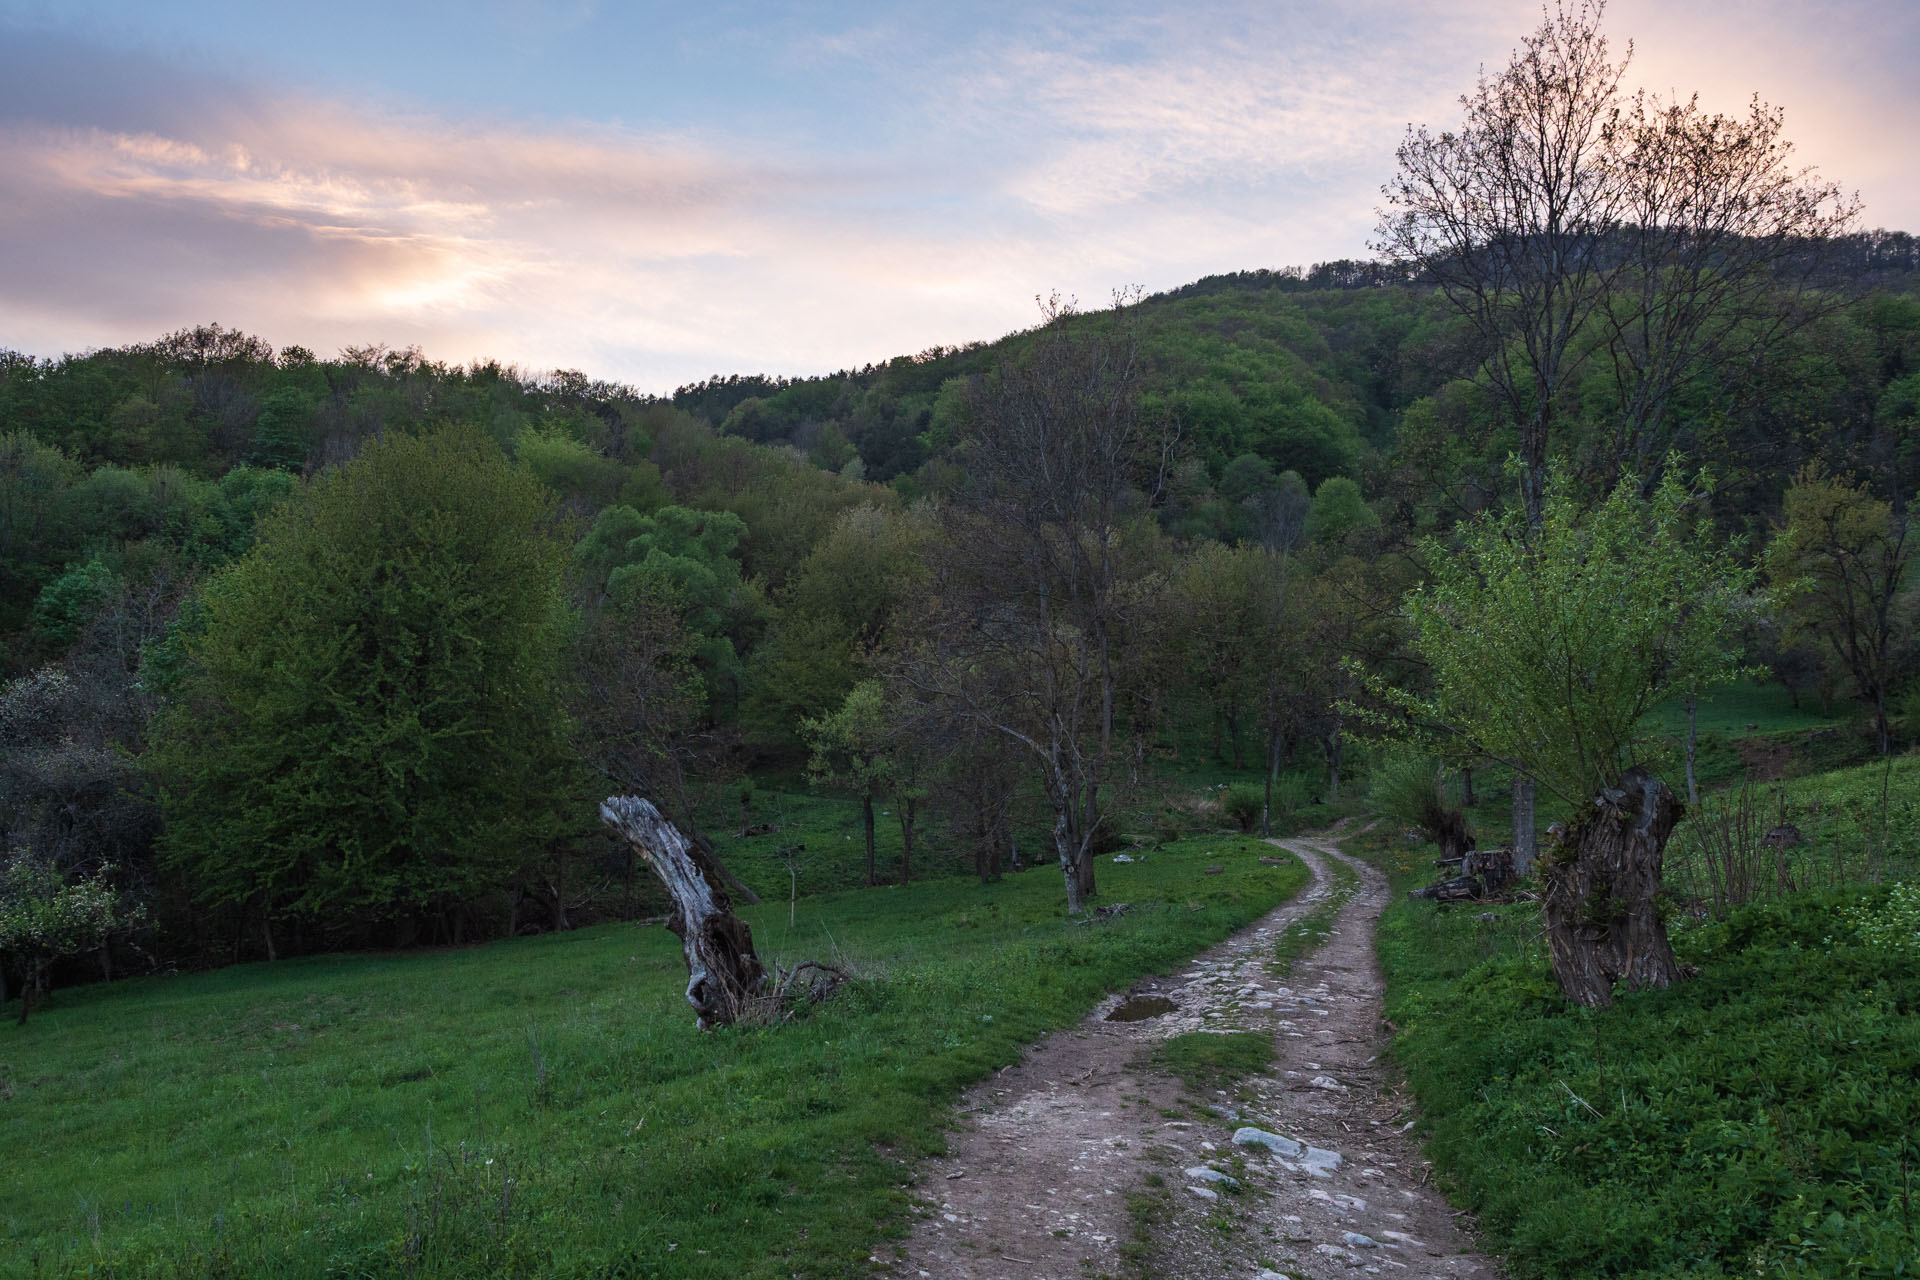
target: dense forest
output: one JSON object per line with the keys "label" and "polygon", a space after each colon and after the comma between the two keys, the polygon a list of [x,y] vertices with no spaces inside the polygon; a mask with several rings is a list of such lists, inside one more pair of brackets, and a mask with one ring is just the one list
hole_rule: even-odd
{"label": "dense forest", "polygon": [[[104,874],[139,924],[72,972],[493,935],[657,910],[628,855],[596,831],[592,800],[611,786],[656,795],[693,831],[723,821],[743,778],[804,773],[864,805],[871,878],[875,803],[904,819],[908,859],[993,876],[1014,850],[1052,857],[1048,812],[1084,813],[1064,839],[1111,847],[1116,798],[1179,750],[1268,770],[1262,794],[1335,794],[1353,763],[1343,706],[1362,692],[1347,658],[1420,682],[1398,602],[1426,574],[1421,541],[1506,500],[1515,435],[1481,379],[1472,333],[1434,288],[1361,263],[1223,277],[1084,315],[1058,301],[1033,331],[814,379],[719,376],[659,398],[574,373],[440,365],[416,350],[350,349],[331,359],[212,325],[56,360],[0,356],[0,644],[4,644],[7,844],[74,882]],[[1672,469],[1713,473],[1712,520],[1755,567],[1809,501],[1904,525],[1920,468],[1920,303],[1913,238],[1873,232],[1824,247],[1815,313],[1756,361],[1690,368],[1655,436],[1617,448],[1618,385],[1597,355],[1567,394],[1553,453],[1577,503],[1592,504],[1625,471],[1649,487]],[[996,725],[992,691],[963,687],[988,661],[1051,662],[981,623],[1030,566],[1018,523],[1050,498],[1080,490],[1058,520],[1125,531],[1093,602],[1108,658],[1113,737],[1053,776]],[[1870,662],[1763,609],[1748,616],[1749,653],[1799,698],[1861,699],[1889,725],[1911,714],[1911,654],[1901,633]],[[1035,471],[1016,436],[1021,416],[1058,394],[1121,396],[1131,452],[1102,477],[1066,457]]]}

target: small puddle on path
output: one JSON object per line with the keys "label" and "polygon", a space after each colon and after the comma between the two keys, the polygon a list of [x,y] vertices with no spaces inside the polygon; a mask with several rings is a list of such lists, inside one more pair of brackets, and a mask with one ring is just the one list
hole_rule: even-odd
{"label": "small puddle on path", "polygon": [[1136,1022],[1164,1015],[1173,1011],[1178,1007],[1172,1000],[1158,996],[1144,996],[1128,999],[1110,1011],[1105,1020],[1120,1022]]}

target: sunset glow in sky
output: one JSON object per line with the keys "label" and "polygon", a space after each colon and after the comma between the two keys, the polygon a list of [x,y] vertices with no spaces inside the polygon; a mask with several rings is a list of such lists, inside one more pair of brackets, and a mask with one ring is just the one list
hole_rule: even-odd
{"label": "sunset glow in sky", "polygon": [[[1380,188],[1408,122],[1450,126],[1480,64],[1497,65],[1539,18],[1538,4],[1492,0],[1441,6],[1389,0],[1154,4],[617,4],[609,0],[344,0],[326,5],[0,0],[0,346],[51,356],[214,320],[328,354],[349,343],[417,344],[436,359],[496,358],[532,369],[575,367],[658,391],[719,371],[822,372],[1031,324],[1034,295],[1056,289],[1094,303],[1126,284],[1163,290],[1209,273],[1364,256]],[[1755,93],[1784,108],[1800,160],[1862,194],[1866,225],[1920,231],[1920,4],[1616,0],[1605,24],[1616,45],[1637,44],[1630,81],[1734,113]]]}

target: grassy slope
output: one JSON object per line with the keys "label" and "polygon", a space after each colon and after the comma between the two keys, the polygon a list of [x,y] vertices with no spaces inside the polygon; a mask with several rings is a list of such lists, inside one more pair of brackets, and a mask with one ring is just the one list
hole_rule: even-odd
{"label": "grassy slope", "polygon": [[[1920,877],[1920,756],[1907,756],[1740,790],[1731,788],[1704,799],[1701,813],[1679,827],[1665,859],[1666,884],[1675,895],[1691,902],[1715,897],[1717,877],[1706,858],[1700,835],[1717,824],[1744,819],[1751,850],[1740,860],[1756,898],[1768,899],[1790,892]],[[1805,841],[1789,850],[1765,848],[1763,834],[1780,822],[1794,825]],[[1724,883],[1724,865],[1717,880]]]}
{"label": "grassy slope", "polygon": [[1224,837],[1187,840],[1131,865],[1101,864],[1103,897],[1137,909],[1103,926],[1065,924],[1057,875],[1035,870],[992,887],[952,881],[802,900],[793,929],[783,902],[749,912],[763,953],[842,958],[867,976],[808,1020],[780,1029],[697,1034],[679,992],[685,976],[676,941],[663,930],[613,926],[436,954],[326,957],[63,992],[25,1028],[0,1027],[0,1273],[32,1274],[761,1276],[867,1274],[867,1253],[905,1223],[910,1160],[939,1146],[957,1089],[1015,1057],[1020,1044],[1077,1017],[1104,992],[1176,963],[1298,891],[1305,870],[1257,863],[1270,846]]}
{"label": "grassy slope", "polygon": [[[1567,1007],[1552,984],[1533,906],[1440,909],[1401,898],[1383,916],[1380,939],[1397,1054],[1424,1109],[1428,1148],[1459,1202],[1476,1210],[1490,1245],[1508,1255],[1514,1276],[1912,1276],[1920,1259],[1920,989],[1920,938],[1907,947],[1865,946],[1851,915],[1862,901],[1887,903],[1886,890],[1857,888],[1750,908],[1676,938],[1683,958],[1701,966],[1701,976],[1669,991],[1625,997],[1611,1010],[1587,1013]],[[1431,852],[1381,835],[1347,844],[1388,869],[1400,891],[1431,879]]]}

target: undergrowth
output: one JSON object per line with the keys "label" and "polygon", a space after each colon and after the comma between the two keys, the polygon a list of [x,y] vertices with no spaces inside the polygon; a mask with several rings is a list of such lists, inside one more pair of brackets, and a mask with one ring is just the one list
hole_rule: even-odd
{"label": "undergrowth", "polygon": [[1671,989],[1624,996],[1609,1010],[1579,1010],[1562,1000],[1549,972],[1532,904],[1447,909],[1403,897],[1425,874],[1405,852],[1378,841],[1369,852],[1396,874],[1399,899],[1382,918],[1379,946],[1388,981],[1388,1016],[1399,1027],[1393,1050],[1422,1106],[1429,1154],[1516,1277],[1914,1276],[1920,1255],[1920,953],[1909,947],[1910,893],[1856,886],[1740,909],[1722,921],[1676,933],[1676,948],[1700,975]]}

